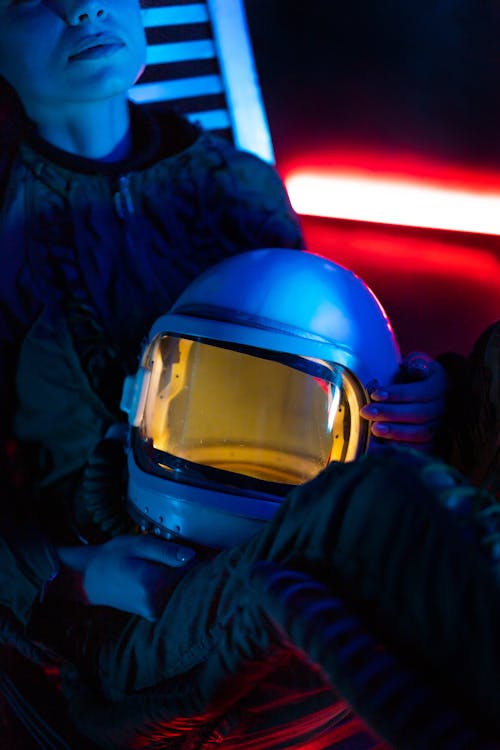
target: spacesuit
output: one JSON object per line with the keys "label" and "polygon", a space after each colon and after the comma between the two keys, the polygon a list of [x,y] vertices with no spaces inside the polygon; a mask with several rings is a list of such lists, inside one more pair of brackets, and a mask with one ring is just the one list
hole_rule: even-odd
{"label": "spacesuit", "polygon": [[[66,682],[76,722],[92,737],[111,746],[144,743],[153,735],[174,747],[245,747],[254,742],[265,748],[309,746],[363,748],[383,747],[380,737],[401,748],[493,747],[498,731],[498,586],[488,548],[485,518],[491,518],[492,498],[473,489],[448,467],[411,452],[391,449],[370,454],[369,430],[358,414],[374,381],[391,382],[399,372],[400,353],[387,316],[370,290],[354,274],[318,256],[277,249],[246,253],[215,266],[190,285],[168,314],[156,321],[143,350],[138,373],[127,381],[122,402],[132,428],[128,441],[128,511],[141,531],[193,543],[199,558],[173,587],[163,614],[156,623],[103,616],[103,637],[88,629],[72,643],[74,661],[86,669],[87,689],[81,681]],[[98,674],[99,695],[90,689]]]}

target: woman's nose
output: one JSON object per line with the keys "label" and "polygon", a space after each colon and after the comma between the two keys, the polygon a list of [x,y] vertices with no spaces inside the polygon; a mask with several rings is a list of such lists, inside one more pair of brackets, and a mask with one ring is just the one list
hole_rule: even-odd
{"label": "woman's nose", "polygon": [[102,0],[71,0],[65,3],[65,12],[66,20],[69,25],[76,26],[82,24],[95,22],[104,19],[107,15],[106,2]]}

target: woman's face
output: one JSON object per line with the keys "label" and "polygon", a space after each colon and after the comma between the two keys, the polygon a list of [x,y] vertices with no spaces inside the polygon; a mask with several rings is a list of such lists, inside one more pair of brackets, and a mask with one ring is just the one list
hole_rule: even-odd
{"label": "woman's face", "polygon": [[28,115],[33,117],[40,107],[57,109],[123,95],[139,76],[145,64],[146,44],[140,9],[139,0],[0,0],[0,73],[17,92]]}

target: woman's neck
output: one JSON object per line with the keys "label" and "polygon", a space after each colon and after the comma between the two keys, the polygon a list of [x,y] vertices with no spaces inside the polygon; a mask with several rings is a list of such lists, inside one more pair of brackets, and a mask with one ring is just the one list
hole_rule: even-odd
{"label": "woman's neck", "polygon": [[96,102],[65,105],[63,110],[59,109],[55,118],[52,110],[47,113],[40,112],[32,114],[39,136],[58,148],[70,153],[87,158],[110,162],[123,160],[129,156],[132,148],[129,105],[125,96],[114,99]]}

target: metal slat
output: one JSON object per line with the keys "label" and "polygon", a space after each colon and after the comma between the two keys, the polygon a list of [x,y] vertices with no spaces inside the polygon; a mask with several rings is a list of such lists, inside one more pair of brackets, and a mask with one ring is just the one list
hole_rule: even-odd
{"label": "metal slat", "polygon": [[228,108],[232,118],[235,144],[242,149],[252,151],[271,163],[274,163],[274,153],[252,51],[245,13],[243,0],[206,0],[214,34],[216,47],[228,103]]}
{"label": "metal slat", "polygon": [[216,110],[201,112],[189,113],[186,115],[190,121],[199,123],[205,130],[223,130],[231,128],[231,122],[227,110],[219,109],[221,110]]}
{"label": "metal slat", "polygon": [[200,40],[196,41],[160,44],[148,46],[147,51],[147,65],[175,62],[184,60],[205,59],[213,58],[217,55],[213,42],[210,40]]}
{"label": "metal slat", "polygon": [[273,151],[253,58],[244,9],[244,0],[165,0],[165,4],[155,0],[156,6],[143,10],[143,21],[148,33],[146,82],[136,84],[128,93],[134,102],[160,106],[164,102],[174,107],[207,130],[226,131],[237,146],[254,152],[273,163]]}
{"label": "metal slat", "polygon": [[164,26],[204,23],[208,21],[209,18],[206,6],[202,4],[196,4],[187,6],[155,7],[142,10],[143,23],[145,28]]}
{"label": "metal slat", "polygon": [[204,96],[223,93],[223,83],[219,76],[211,75],[213,76],[202,76],[191,78],[182,78],[169,81],[161,81],[135,85],[129,92],[129,98],[136,103],[145,103],[157,101],[168,101],[197,96]]}

